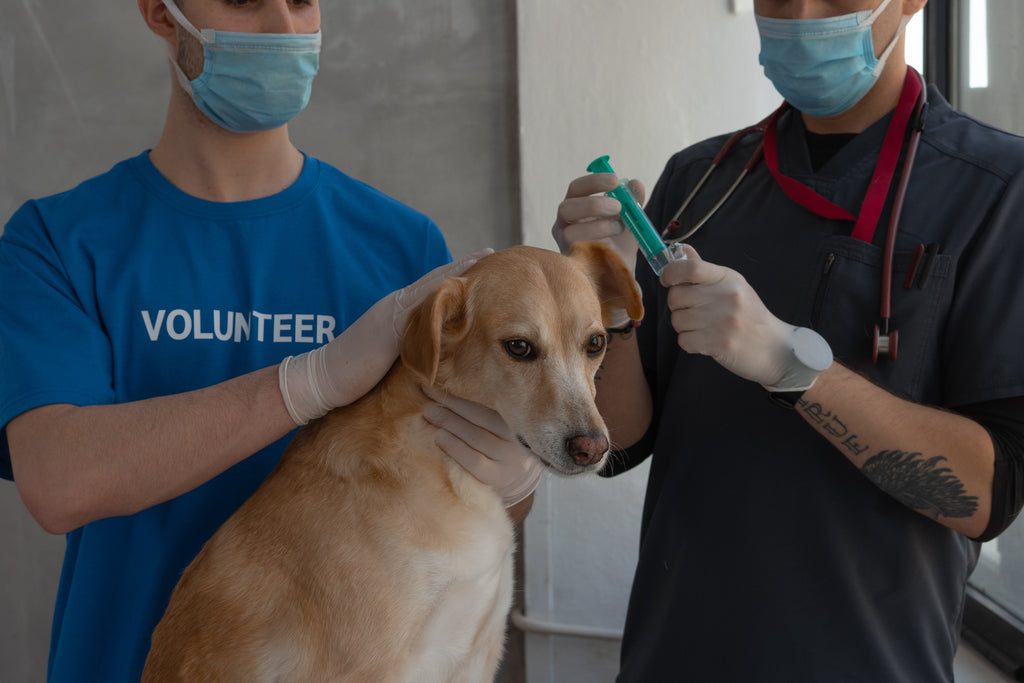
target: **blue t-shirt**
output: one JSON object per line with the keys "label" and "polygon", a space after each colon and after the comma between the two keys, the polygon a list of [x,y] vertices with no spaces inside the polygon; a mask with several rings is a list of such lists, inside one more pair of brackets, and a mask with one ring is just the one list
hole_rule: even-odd
{"label": "blue t-shirt", "polygon": [[[55,403],[90,405],[121,403],[194,390],[267,366],[330,341],[381,297],[451,259],[442,234],[430,219],[323,163],[307,156],[301,176],[288,189],[267,198],[235,203],[208,202],[183,193],[163,178],[144,153],[65,193],[25,203],[10,219],[0,243],[0,426],[32,407]],[[131,516],[100,520],[70,533],[56,604],[50,655],[49,681],[138,681],[150,644],[150,636],[183,569],[224,520],[248,498],[279,460],[288,436],[188,494]],[[10,461],[4,436],[0,471],[10,477]]]}

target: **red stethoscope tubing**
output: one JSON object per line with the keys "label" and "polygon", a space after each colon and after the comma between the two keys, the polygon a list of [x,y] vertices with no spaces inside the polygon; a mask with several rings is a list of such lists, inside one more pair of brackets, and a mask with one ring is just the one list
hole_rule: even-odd
{"label": "red stethoscope tubing", "polygon": [[[927,103],[926,87],[922,78],[914,69],[908,68],[900,98],[885,137],[876,168],[858,216],[834,204],[806,186],[780,172],[777,164],[776,129],[778,120],[791,106],[786,102],[762,121],[739,131],[728,139],[698,183],[685,199],[661,234],[665,242],[678,242],[692,236],[710,220],[762,158],[779,185],[790,198],[815,213],[827,218],[854,221],[853,237],[869,243],[872,239],[889,190],[907,130],[911,131],[906,154],[889,220],[884,250],[879,324],[875,326],[872,357],[875,363],[880,353],[896,361],[899,334],[894,330],[890,331],[891,315],[891,284],[896,234],[923,126],[924,110]],[[761,132],[764,138],[754,151],[737,178],[718,201],[693,228],[680,236],[680,217],[702,187],[737,143],[748,135]]]}
{"label": "red stethoscope tubing", "polygon": [[877,362],[878,355],[882,352],[886,353],[892,361],[896,360],[898,348],[898,334],[896,330],[890,331],[892,274],[896,234],[911,174],[924,125],[923,112],[927,102],[927,90],[920,76],[914,72],[921,81],[921,89],[916,106],[907,152],[900,178],[890,217],[885,246],[881,287],[880,324],[875,326],[874,335],[873,362]]}

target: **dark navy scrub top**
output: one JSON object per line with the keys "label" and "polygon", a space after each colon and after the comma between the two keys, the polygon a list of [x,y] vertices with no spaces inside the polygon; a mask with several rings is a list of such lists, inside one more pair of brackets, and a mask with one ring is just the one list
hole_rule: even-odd
{"label": "dark navy scrub top", "polygon": [[[928,683],[952,680],[967,579],[977,560],[978,544],[908,508],[882,492],[794,412],[770,403],[760,385],[735,377],[708,357],[681,352],[666,314],[665,292],[642,260],[638,267],[647,314],[637,334],[655,403],[655,420],[645,439],[628,451],[619,471],[653,455],[642,521],[640,553],[627,618],[619,683],[673,681]],[[818,330],[829,342],[838,361],[910,400],[948,408],[1024,394],[1024,141],[955,112],[932,87],[926,127],[919,148],[897,238],[891,318],[899,334],[899,360],[871,363],[872,333],[879,317],[882,255],[890,206],[886,207],[871,244],[850,238],[851,222],[819,218],[785,196],[762,162],[709,224],[688,240],[704,259],[739,271],[779,319]],[[803,124],[797,112],[789,112],[779,125],[779,168],[856,215],[874,169],[889,116],[851,140],[816,172],[812,171]],[[656,186],[647,209],[657,227],[664,227],[728,136],[718,137],[674,155]],[[682,219],[684,231],[721,197],[761,138],[751,135],[733,151]],[[902,289],[912,252],[917,244],[941,246],[925,288]]]}

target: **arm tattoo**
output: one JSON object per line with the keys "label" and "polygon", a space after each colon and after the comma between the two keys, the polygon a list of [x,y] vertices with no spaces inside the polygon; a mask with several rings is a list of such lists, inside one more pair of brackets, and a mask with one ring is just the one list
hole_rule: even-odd
{"label": "arm tattoo", "polygon": [[[943,456],[925,457],[919,452],[909,453],[897,450],[882,450],[867,460],[861,470],[876,486],[910,508],[936,519],[940,517],[955,518],[971,517],[978,509],[978,497],[967,495],[962,481],[955,476],[950,468],[942,465],[948,459]],[[817,428],[854,456],[860,456],[869,450],[869,446],[861,442],[858,435],[850,432],[846,425],[834,412],[826,410],[819,404],[800,400],[797,405]]]}
{"label": "arm tattoo", "polygon": [[931,517],[964,518],[972,516],[978,509],[977,496],[967,496],[963,484],[953,473],[951,469],[942,465],[947,459],[943,456],[924,458],[920,452],[908,453],[897,450],[885,450],[868,459],[861,471],[881,489],[909,507]]}
{"label": "arm tattoo", "polygon": [[850,431],[843,421],[831,411],[825,410],[820,403],[811,403],[801,398],[797,403],[797,409],[803,411],[807,416],[809,420],[828,436],[839,442],[841,446],[855,456],[860,456],[868,450],[869,446],[861,442],[859,435]]}

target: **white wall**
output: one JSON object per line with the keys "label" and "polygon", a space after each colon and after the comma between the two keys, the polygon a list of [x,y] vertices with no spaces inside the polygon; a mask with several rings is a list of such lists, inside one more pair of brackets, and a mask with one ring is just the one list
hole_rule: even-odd
{"label": "white wall", "polygon": [[556,207],[571,179],[585,174],[586,165],[597,156],[610,153],[612,165],[620,174],[643,180],[650,190],[671,153],[705,137],[752,123],[774,109],[781,100],[761,74],[757,60],[758,40],[752,13],[731,14],[732,0],[647,0],[641,3],[596,3],[583,0],[517,0],[521,178],[524,233],[525,241],[551,247],[550,228]]}

